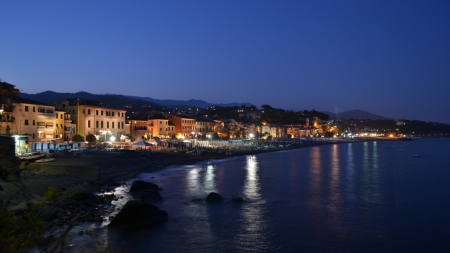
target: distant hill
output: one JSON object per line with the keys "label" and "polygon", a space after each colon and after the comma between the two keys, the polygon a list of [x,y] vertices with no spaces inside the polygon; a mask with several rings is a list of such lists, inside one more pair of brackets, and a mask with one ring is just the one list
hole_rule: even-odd
{"label": "distant hill", "polygon": [[202,100],[197,100],[193,99],[187,100],[172,100],[168,99],[168,100],[155,99],[148,97],[147,97],[128,96],[128,97],[152,102],[162,105],[175,108],[175,107],[182,108],[190,107],[207,108],[213,106],[217,106],[228,107],[245,105],[246,106],[250,106],[253,104],[249,103],[209,103]]}
{"label": "distant hill", "polygon": [[339,113],[338,114],[330,112],[322,112],[327,114],[331,117],[333,117],[337,119],[351,119],[349,118],[358,119],[369,119],[373,120],[382,119],[386,119],[386,117],[380,116],[363,110],[355,109],[357,110],[352,110]]}
{"label": "distant hill", "polygon": [[45,92],[34,94],[20,93],[20,98],[31,99],[43,103],[49,104],[53,105],[54,101],[66,98],[79,98],[98,101],[102,102],[104,106],[108,107],[117,108],[123,108],[126,106],[132,106],[132,108],[141,108],[142,106],[151,107],[152,109],[159,110],[163,107],[153,102],[143,100],[131,98],[126,96],[113,94],[106,94],[102,95],[92,94],[87,92],[67,93],[61,93],[50,91],[45,91]]}
{"label": "distant hill", "polygon": [[128,96],[113,94],[92,94],[87,92],[67,93],[62,93],[51,91],[46,91],[44,92],[34,94],[20,93],[21,98],[29,99],[48,104],[53,104],[55,100],[58,100],[66,98],[79,98],[92,100],[96,100],[102,102],[104,106],[121,108],[127,105],[130,105],[134,108],[140,107],[144,105],[151,106],[150,108],[160,110],[163,106],[174,108],[183,109],[191,107],[206,108],[213,106],[220,106],[224,107],[229,106],[239,106],[243,105],[247,106],[251,106],[251,103],[225,103],[227,104],[219,103],[209,103],[202,100],[165,100],[155,99],[148,97]]}

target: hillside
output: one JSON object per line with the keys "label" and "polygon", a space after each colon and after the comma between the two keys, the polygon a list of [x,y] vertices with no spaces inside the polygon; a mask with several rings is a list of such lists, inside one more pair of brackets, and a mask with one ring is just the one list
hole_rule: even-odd
{"label": "hillside", "polygon": [[145,97],[129,96],[130,98],[139,99],[156,103],[160,105],[171,107],[179,107],[183,108],[190,107],[207,108],[212,106],[216,106],[229,107],[245,105],[246,106],[252,106],[252,104],[250,103],[209,103],[202,100],[191,99],[189,100],[173,100],[167,99],[169,100],[154,99],[149,97]]}
{"label": "hillside", "polygon": [[33,100],[44,103],[49,104],[53,104],[55,100],[67,98],[79,98],[92,100],[96,100],[102,102],[104,106],[108,107],[117,108],[123,108],[126,106],[130,106],[135,109],[144,107],[146,108],[150,107],[152,109],[159,110],[163,107],[153,102],[136,99],[121,95],[109,94],[100,95],[96,94],[92,94],[87,92],[67,93],[61,93],[50,91],[45,91],[45,92],[34,94],[21,93],[20,97]]}
{"label": "hillside", "polygon": [[386,119],[385,117],[378,115],[362,110],[356,109],[357,110],[352,110],[339,113],[338,114],[330,112],[323,112],[329,115],[331,117],[333,117],[337,119],[351,119],[349,118],[358,119],[368,119],[375,120],[382,119]]}

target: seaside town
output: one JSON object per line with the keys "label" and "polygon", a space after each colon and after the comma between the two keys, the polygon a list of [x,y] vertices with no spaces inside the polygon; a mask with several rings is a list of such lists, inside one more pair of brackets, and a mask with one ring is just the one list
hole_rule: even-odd
{"label": "seaside town", "polygon": [[192,143],[202,141],[212,141],[225,140],[229,143],[240,143],[240,140],[299,140],[299,138],[313,138],[317,139],[326,138],[342,139],[361,138],[406,138],[414,135],[414,130],[409,132],[402,131],[397,127],[404,127],[405,121],[397,120],[394,127],[386,126],[382,129],[362,126],[363,120],[350,120],[342,121],[331,118],[326,114],[314,110],[295,113],[274,108],[264,104],[260,110],[254,106],[229,107],[225,108],[211,107],[207,109],[191,108],[184,110],[165,110],[131,111],[132,105],[125,108],[116,108],[106,107],[99,101],[76,98],[70,98],[55,100],[53,105],[45,104],[20,97],[20,91],[13,85],[6,82],[0,82],[0,91],[2,98],[0,113],[0,134],[12,135],[15,140],[15,151],[17,156],[38,152],[48,153],[55,150],[80,149],[97,145],[96,149],[134,149],[164,147],[170,147],[170,141]]}
{"label": "seaside town", "polygon": [[[137,202],[141,207],[133,206],[131,213],[126,204],[120,212],[129,213],[118,218],[110,214],[116,212],[113,202],[121,199],[110,192],[115,187],[123,185],[141,172],[152,172],[174,165],[192,164],[204,161],[242,155],[252,156],[258,153],[343,142],[387,140],[409,140],[422,136],[448,137],[448,125],[405,120],[337,119],[315,110],[295,112],[274,108],[265,104],[259,109],[252,105],[228,107],[213,106],[206,109],[199,108],[151,110],[144,106],[135,111],[132,104],[119,108],[104,105],[100,101],[81,98],[56,99],[52,105],[20,97],[20,91],[14,85],[0,81],[1,106],[0,113],[0,149],[2,153],[0,161],[0,205],[3,219],[9,219],[9,226],[17,227],[17,232],[10,233],[8,229],[0,233],[0,238],[7,247],[5,252],[14,252],[20,248],[38,245],[39,249],[63,247],[65,234],[50,234],[65,226],[68,230],[84,222],[109,223],[108,227],[131,225],[128,219],[148,201],[157,201],[163,199],[158,190],[140,190],[140,197],[143,202]],[[160,188],[150,183],[136,180],[129,190],[141,187]],[[168,214],[152,206],[156,210],[157,222],[164,222]],[[89,229],[78,231],[78,235],[92,236],[100,231]],[[11,237],[17,234],[25,235],[14,243]],[[40,223],[36,226],[26,225],[22,222]],[[142,225],[140,220],[132,226]],[[37,203],[35,207],[30,207],[30,203]],[[45,231],[51,235],[43,237]]]}

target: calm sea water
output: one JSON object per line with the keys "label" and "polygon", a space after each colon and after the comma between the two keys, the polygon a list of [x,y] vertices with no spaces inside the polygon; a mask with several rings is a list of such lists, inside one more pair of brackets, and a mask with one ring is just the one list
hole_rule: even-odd
{"label": "calm sea water", "polygon": [[[84,236],[73,241],[87,251],[98,246],[108,245],[133,252],[450,252],[450,139],[420,139],[407,142],[370,142],[329,145],[239,157],[218,161],[209,161],[194,165],[174,167],[151,174],[141,174],[138,178],[156,183],[163,188],[164,201],[156,204],[169,213],[169,221],[153,228],[138,232],[118,233],[102,228],[99,236],[90,242]],[[203,200],[210,191],[220,193],[226,201],[218,204],[206,204]],[[126,196],[119,205],[131,198],[126,192],[129,186],[116,189],[116,194]],[[233,203],[230,198],[241,196],[244,203]],[[412,154],[419,154],[420,158],[413,158]]]}

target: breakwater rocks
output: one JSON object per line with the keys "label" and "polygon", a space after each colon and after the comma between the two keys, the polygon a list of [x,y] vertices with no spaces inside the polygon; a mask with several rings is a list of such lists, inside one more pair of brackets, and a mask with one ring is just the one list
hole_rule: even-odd
{"label": "breakwater rocks", "polygon": [[134,181],[129,190],[130,194],[139,194],[141,201],[133,200],[126,203],[117,215],[113,218],[107,228],[116,229],[127,229],[146,228],[165,221],[168,219],[167,211],[161,210],[149,202],[158,201],[163,199],[159,192],[161,188],[157,185],[153,183],[139,180]]}
{"label": "breakwater rocks", "polygon": [[107,228],[116,229],[129,229],[144,228],[149,227],[167,220],[168,216],[167,212],[158,208],[150,203],[145,202],[141,201],[132,200],[127,202],[123,207],[119,213],[112,219]]}

